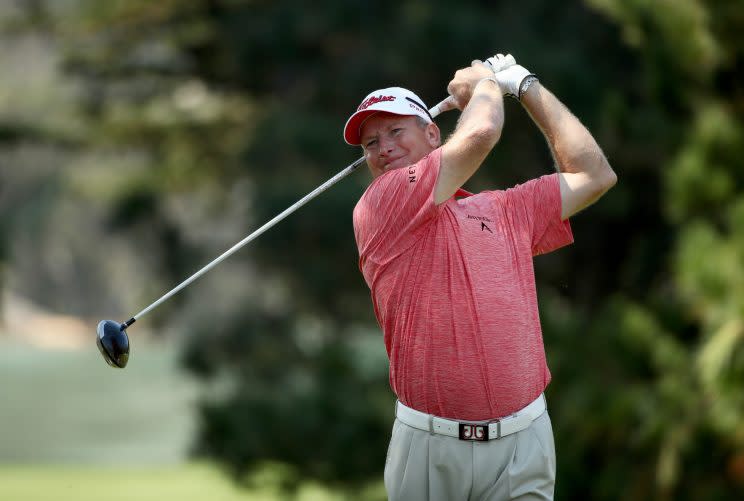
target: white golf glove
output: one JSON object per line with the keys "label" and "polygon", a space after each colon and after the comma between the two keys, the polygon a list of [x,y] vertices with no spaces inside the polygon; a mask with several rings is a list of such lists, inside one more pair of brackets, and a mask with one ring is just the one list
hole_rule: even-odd
{"label": "white golf glove", "polygon": [[515,58],[509,54],[505,55],[501,54],[496,55],[486,59],[485,64],[492,68],[494,74],[509,67],[516,64]]}
{"label": "white golf glove", "polygon": [[521,90],[523,84],[529,76],[536,81],[536,76],[522,66],[517,64],[514,58],[509,54],[506,55],[498,54],[486,60],[486,64],[490,65],[494,70],[495,77],[498,82],[503,93],[518,100],[522,97],[520,91],[525,92],[526,88]]}

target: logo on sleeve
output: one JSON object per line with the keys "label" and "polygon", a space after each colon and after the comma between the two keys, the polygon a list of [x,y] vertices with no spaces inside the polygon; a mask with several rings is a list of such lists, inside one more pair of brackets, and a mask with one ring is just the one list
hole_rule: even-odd
{"label": "logo on sleeve", "polygon": [[408,171],[408,175],[409,183],[414,183],[416,180],[416,171],[415,167],[409,167]]}

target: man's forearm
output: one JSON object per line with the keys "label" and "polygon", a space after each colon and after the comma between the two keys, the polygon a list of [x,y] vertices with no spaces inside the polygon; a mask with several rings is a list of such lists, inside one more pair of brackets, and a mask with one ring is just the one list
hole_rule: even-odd
{"label": "man's forearm", "polygon": [[610,167],[599,146],[590,133],[572,113],[549,91],[538,82],[534,82],[521,97],[521,102],[545,137],[553,154],[558,172],[575,173],[585,173],[591,176],[596,174],[600,175]]}
{"label": "man's forearm", "polygon": [[456,73],[456,78],[451,82],[448,90],[457,100],[459,106],[465,105],[454,132],[443,146],[439,176],[435,190],[435,203],[439,204],[450,198],[477,170],[500,137],[503,125],[503,98],[498,83],[487,77],[476,81],[474,87],[472,79],[468,80],[457,76],[473,74],[478,77],[476,70],[469,67],[468,72]]}
{"label": "man's forearm", "polygon": [[501,92],[496,82],[485,81],[477,84],[471,97],[467,105],[463,110],[460,116],[455,130],[452,135],[472,130],[493,130],[495,134],[493,143],[488,146],[488,152],[493,147],[500,137],[503,126],[504,120],[503,98],[501,96]]}

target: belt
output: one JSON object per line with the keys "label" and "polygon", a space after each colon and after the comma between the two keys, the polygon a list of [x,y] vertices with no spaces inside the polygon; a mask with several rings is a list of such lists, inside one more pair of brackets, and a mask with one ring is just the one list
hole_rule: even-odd
{"label": "belt", "polygon": [[523,430],[529,427],[532,422],[546,411],[546,402],[543,393],[538,398],[524,408],[509,416],[500,419],[487,421],[460,421],[445,419],[418,411],[406,406],[399,401],[396,404],[396,418],[407,425],[421,430],[470,441],[485,441],[497,439]]}

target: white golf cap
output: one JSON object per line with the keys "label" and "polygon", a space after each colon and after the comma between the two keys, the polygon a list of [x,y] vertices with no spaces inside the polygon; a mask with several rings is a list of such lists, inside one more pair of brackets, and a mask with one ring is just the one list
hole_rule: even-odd
{"label": "white golf cap", "polygon": [[421,117],[428,123],[432,123],[432,118],[422,100],[415,93],[400,87],[391,87],[374,91],[365,97],[355,113],[348,120],[344,129],[344,140],[351,145],[357,145],[361,144],[360,133],[361,127],[366,120],[377,112],[386,112],[399,115],[413,115]]}

